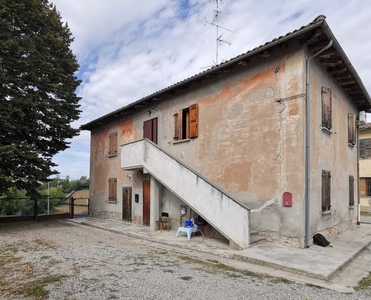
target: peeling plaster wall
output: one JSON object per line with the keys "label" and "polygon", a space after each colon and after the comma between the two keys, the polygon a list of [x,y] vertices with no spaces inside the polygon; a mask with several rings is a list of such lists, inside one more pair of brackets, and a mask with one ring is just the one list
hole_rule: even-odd
{"label": "peeling plaster wall", "polygon": [[[354,185],[355,199],[355,207],[349,207],[349,176],[351,175],[357,178],[357,146],[353,147],[348,145],[348,113],[358,113],[358,110],[338,84],[319,62],[318,60],[312,61],[311,76],[311,176],[311,208],[310,212],[311,218],[311,223],[310,232],[313,233],[325,230],[327,228],[332,228],[327,234],[334,234],[347,228],[351,222],[356,222],[357,212],[357,187],[356,180]],[[332,134],[322,131],[321,90],[322,85],[332,90]],[[321,210],[322,188],[322,170],[326,170],[331,171],[331,213],[327,214],[322,214]]]}
{"label": "peeling plaster wall", "polygon": [[[143,121],[158,117],[158,143],[161,148],[170,153],[222,188],[229,192],[239,201],[254,209],[252,215],[252,228],[260,231],[273,232],[275,236],[284,236],[299,239],[303,236],[304,162],[304,100],[305,82],[304,53],[300,44],[290,44],[288,49],[276,49],[269,58],[256,57],[250,60],[246,67],[239,66],[230,73],[219,73],[216,78],[206,79],[197,85],[191,85],[187,90],[179,90],[173,95],[166,96],[162,101],[154,102],[129,117],[121,117],[123,121],[92,132],[91,145],[91,189],[92,209],[108,212],[116,212],[120,217],[122,208],[122,186],[133,186],[133,196],[137,192],[142,200],[142,177],[135,171],[124,171],[120,169],[119,155],[114,158],[107,158],[109,132],[118,131],[120,144],[126,143],[143,138]],[[177,142],[173,141],[174,131],[173,115],[176,110],[188,107],[196,102],[199,106],[199,117],[198,138]],[[179,217],[179,207],[182,202],[163,187],[160,191],[160,210],[169,212],[175,225]],[[108,203],[108,177],[118,177],[118,200],[116,204]],[[142,224],[142,208],[141,203],[133,203],[133,223]],[[293,207],[282,207],[282,194],[285,190],[293,193]],[[133,174],[133,180],[128,180],[127,174]]]}

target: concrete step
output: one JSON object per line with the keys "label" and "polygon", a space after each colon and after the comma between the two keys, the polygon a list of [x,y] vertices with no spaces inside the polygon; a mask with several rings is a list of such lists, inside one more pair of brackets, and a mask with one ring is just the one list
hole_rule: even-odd
{"label": "concrete step", "polygon": [[250,247],[263,243],[266,241],[266,237],[264,236],[258,235],[257,231],[256,233],[251,233],[250,238]]}

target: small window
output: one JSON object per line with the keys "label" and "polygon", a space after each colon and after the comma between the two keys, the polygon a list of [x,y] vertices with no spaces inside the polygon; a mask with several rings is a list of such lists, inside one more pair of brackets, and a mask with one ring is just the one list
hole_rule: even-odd
{"label": "small window", "polygon": [[322,107],[322,127],[326,129],[331,130],[332,128],[332,100],[331,89],[330,89],[326,87],[322,87],[321,93]]}
{"label": "small window", "polygon": [[331,172],[329,171],[323,170],[322,173],[322,212],[329,211],[331,208]]}
{"label": "small window", "polygon": [[360,196],[363,197],[370,197],[371,195],[371,178],[360,178]]}
{"label": "small window", "polygon": [[354,176],[349,176],[349,206],[354,206]]}
{"label": "small window", "polygon": [[348,143],[352,145],[355,145],[356,143],[356,114],[350,113],[348,115]]}
{"label": "small window", "polygon": [[117,200],[117,178],[109,178],[108,183],[108,189],[109,187],[108,194],[108,200],[114,202],[118,201]]}
{"label": "small window", "polygon": [[362,139],[359,141],[360,153],[360,158],[363,159],[367,159],[371,158],[371,139]]}
{"label": "small window", "polygon": [[117,140],[118,134],[116,131],[115,133],[111,133],[109,136],[109,149],[108,156],[117,156]]}
{"label": "small window", "polygon": [[182,140],[192,138],[196,138],[198,135],[198,104],[194,104],[186,108],[178,110],[174,114],[174,140]]}

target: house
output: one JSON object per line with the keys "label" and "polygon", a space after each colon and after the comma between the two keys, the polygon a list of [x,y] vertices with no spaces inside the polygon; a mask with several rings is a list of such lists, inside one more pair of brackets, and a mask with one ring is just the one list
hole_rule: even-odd
{"label": "house", "polygon": [[359,126],[359,166],[360,188],[359,190],[360,198],[361,211],[366,212],[371,212],[371,123],[367,123]]}
{"label": "house", "polygon": [[153,231],[163,212],[169,213],[173,231],[187,218],[200,216],[207,222],[214,235],[226,239],[235,250],[249,247],[251,234],[265,236],[268,241],[277,242],[294,247],[309,247],[314,233],[321,232],[328,236],[345,230],[353,223],[357,222],[358,209],[357,150],[357,121],[359,112],[371,109],[371,100],[361,80],[327,24],[323,15],[309,24],[203,72],[163,89],[83,125],[81,129],[91,131],[90,194],[90,214],[97,217],[128,221],[147,226]]}

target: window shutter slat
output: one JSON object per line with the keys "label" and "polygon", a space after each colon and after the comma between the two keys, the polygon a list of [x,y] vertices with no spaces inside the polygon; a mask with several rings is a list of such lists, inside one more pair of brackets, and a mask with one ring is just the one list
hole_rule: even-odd
{"label": "window shutter slat", "polygon": [[194,138],[198,136],[198,104],[194,104],[190,106],[190,138]]}
{"label": "window shutter slat", "polygon": [[179,114],[178,112],[173,115],[174,117],[174,140],[180,140],[179,123]]}

